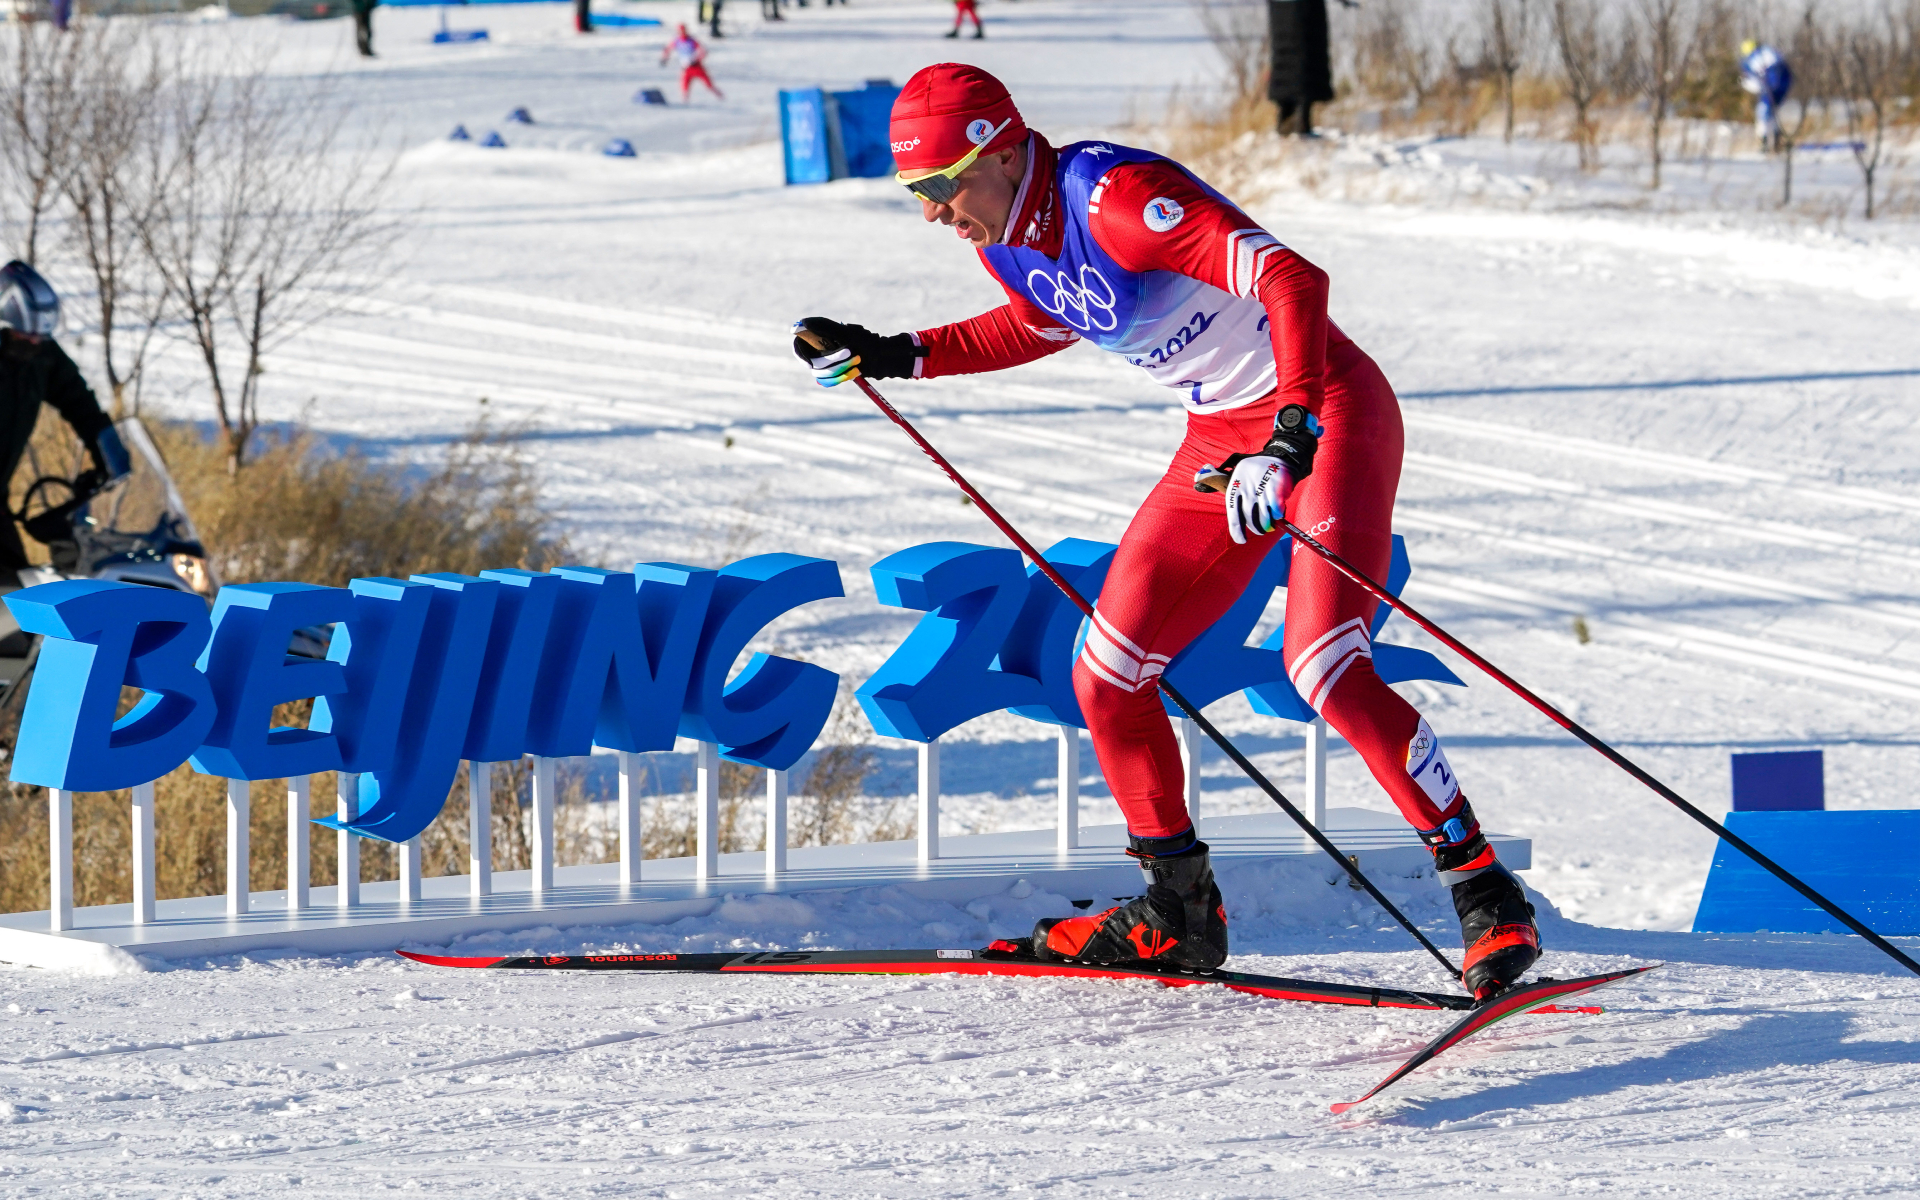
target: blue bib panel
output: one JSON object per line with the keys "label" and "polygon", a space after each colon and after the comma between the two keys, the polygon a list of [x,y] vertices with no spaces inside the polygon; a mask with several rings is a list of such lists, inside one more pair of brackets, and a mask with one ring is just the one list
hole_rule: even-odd
{"label": "blue bib panel", "polygon": [[[1184,407],[1208,413],[1242,406],[1273,392],[1277,382],[1266,312],[1256,297],[1235,295],[1173,271],[1126,272],[1096,242],[1087,225],[1090,213],[1098,211],[1102,179],[1116,164],[1167,162],[1213,198],[1231,206],[1226,198],[1163,155],[1101,142],[1081,142],[1060,149],[1056,174],[1063,241],[1058,259],[1031,249],[998,244],[985,248],[985,260],[1003,285],[1102,349],[1123,355],[1159,383],[1179,392]],[[1250,231],[1250,238],[1277,246],[1268,235]],[[1223,258],[1233,252],[1222,245]]]}

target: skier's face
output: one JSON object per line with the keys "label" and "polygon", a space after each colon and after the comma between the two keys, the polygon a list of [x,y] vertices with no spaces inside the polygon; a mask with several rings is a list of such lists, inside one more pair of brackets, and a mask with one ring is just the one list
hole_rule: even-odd
{"label": "skier's face", "polygon": [[991,155],[984,155],[956,178],[960,188],[948,203],[937,203],[922,199],[924,220],[950,226],[960,238],[977,247],[983,247],[1000,241],[1011,218],[1012,204],[1026,167],[1024,146],[1016,146]]}

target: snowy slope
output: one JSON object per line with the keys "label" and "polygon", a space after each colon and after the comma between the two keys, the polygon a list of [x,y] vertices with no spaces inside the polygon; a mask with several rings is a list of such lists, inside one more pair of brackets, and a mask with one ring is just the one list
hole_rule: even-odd
{"label": "snowy slope", "polygon": [[[1431,1014],[1345,1012],[1152,986],[957,981],[581,978],[440,973],[382,958],[248,958],[104,979],[0,973],[0,1084],[16,1125],[0,1148],[0,1191],[130,1195],[350,1194],[420,1186],[463,1195],[964,1195],[1021,1191],[1149,1196],[1412,1195],[1460,1185],[1552,1196],[1901,1194],[1915,1190],[1910,1112],[1920,1097],[1920,984],[1847,939],[1684,935],[1712,852],[1705,834],[1460,663],[1469,689],[1411,685],[1488,821],[1531,838],[1553,973],[1666,960],[1600,1017],[1536,1017],[1508,1024],[1342,1122],[1324,1104],[1360,1094],[1443,1023]],[[890,550],[932,539],[1000,540],[858,397],[816,389],[788,355],[785,323],[815,311],[887,330],[923,327],[990,308],[998,288],[885,180],[785,190],[770,133],[776,86],[848,85],[959,55],[1005,74],[1037,127],[1068,138],[1154,114],[1169,88],[1205,84],[1210,52],[1184,5],[1044,0],[989,5],[986,42],[943,43],[943,5],[859,0],[767,30],[747,11],[712,59],[727,102],[640,110],[630,93],[663,83],[654,34],[569,35],[563,6],[456,9],[453,24],[489,24],[490,46],[430,47],[431,11],[380,9],[377,62],[342,61],[344,25],[241,21],[195,29],[195,37],[284,44],[285,70],[343,69],[368,123],[406,140],[401,185],[419,213],[395,276],[345,315],[272,356],[269,408],[401,458],[431,458],[481,412],[522,424],[581,545],[607,562],[789,549],[838,559],[850,594],[777,624],[766,643],[858,677],[878,665],[912,620],[875,607],[864,567]],[[1729,750],[1824,746],[1832,807],[1907,807],[1920,756],[1912,714],[1920,689],[1917,273],[1910,243],[1628,212],[1335,202],[1275,178],[1249,196],[1257,216],[1334,275],[1334,317],[1383,363],[1402,395],[1411,437],[1397,520],[1416,563],[1410,598],[1710,811],[1725,809]],[[1007,375],[885,389],[1042,545],[1066,535],[1114,540],[1181,433],[1177,412],[1131,371],[1083,347]],[[541,931],[466,951],[978,944],[1064,904],[1041,893],[956,910],[878,891],[835,898],[737,900],[667,929]],[[1240,966],[1282,973],[1439,987],[1436,971],[1325,869],[1226,877]],[[949,830],[1040,825],[1053,762],[1048,730],[1002,715],[948,739]],[[1284,785],[1299,777],[1299,737],[1229,699],[1216,715]],[[522,103],[541,121],[500,152],[439,141],[456,120],[479,132]],[[1250,811],[1264,803],[1224,762],[1206,763],[1208,811]],[[1336,745],[1332,802],[1388,807],[1360,763]],[[163,358],[156,392],[171,411],[200,415],[189,358]],[[1418,919],[1449,939],[1451,917],[1430,881],[1392,880]],[[635,161],[595,153],[614,134],[642,146]],[[1115,819],[1092,776],[1089,821]],[[1432,647],[1398,618],[1387,637]]]}

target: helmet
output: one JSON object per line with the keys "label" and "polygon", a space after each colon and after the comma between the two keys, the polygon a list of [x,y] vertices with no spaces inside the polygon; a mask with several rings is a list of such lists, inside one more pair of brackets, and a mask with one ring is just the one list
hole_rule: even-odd
{"label": "helmet", "polygon": [[16,259],[0,269],[0,326],[27,334],[50,336],[56,332],[59,319],[59,299],[50,285],[34,268]]}

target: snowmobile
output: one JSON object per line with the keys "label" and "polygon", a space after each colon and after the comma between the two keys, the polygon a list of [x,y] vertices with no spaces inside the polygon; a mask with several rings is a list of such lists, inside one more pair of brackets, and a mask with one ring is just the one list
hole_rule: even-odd
{"label": "snowmobile", "polygon": [[[136,417],[115,424],[131,456],[133,471],[109,483],[91,469],[74,476],[42,474],[27,487],[19,510],[11,515],[33,539],[48,547],[50,563],[20,570],[17,578],[0,578],[0,596],[31,586],[66,579],[108,580],[194,593],[210,603],[220,583],[186,506],[146,428]],[[4,604],[0,608],[0,713],[8,712],[32,670],[39,639],[22,631]]]}

